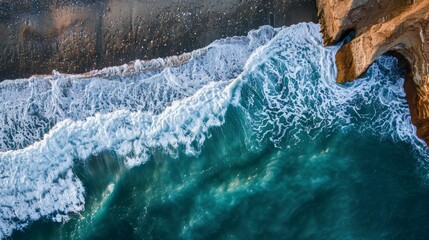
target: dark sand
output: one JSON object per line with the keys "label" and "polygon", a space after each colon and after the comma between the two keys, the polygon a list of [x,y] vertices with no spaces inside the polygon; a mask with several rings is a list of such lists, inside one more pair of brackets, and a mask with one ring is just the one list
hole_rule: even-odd
{"label": "dark sand", "polygon": [[317,12],[315,0],[252,0],[248,1],[238,0],[122,0],[78,0],[74,1],[56,0],[21,1],[9,0],[0,0],[0,80],[27,77],[36,74],[48,74],[55,70],[65,73],[81,73],[109,66],[120,65],[136,59],[148,59],[176,55],[203,47],[217,39],[229,36],[242,35],[262,25],[284,26],[300,22],[317,21]]}

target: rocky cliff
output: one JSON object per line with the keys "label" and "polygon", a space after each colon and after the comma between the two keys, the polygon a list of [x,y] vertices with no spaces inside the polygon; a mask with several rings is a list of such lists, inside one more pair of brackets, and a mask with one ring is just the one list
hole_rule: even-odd
{"label": "rocky cliff", "polygon": [[403,60],[408,66],[409,72],[406,77],[405,87],[413,124],[417,126],[417,135],[429,144],[429,0],[317,0],[318,12],[325,44],[329,45],[337,43],[350,34],[354,36],[351,41],[341,47],[336,56],[336,62],[338,70],[337,82],[341,83],[354,80],[366,71],[371,64],[384,53],[393,53]]}
{"label": "rocky cliff", "polygon": [[164,0],[72,0],[0,0],[0,79],[11,79],[39,74],[51,73],[54,69],[64,73],[80,73],[109,66],[121,65],[135,59],[145,59],[175,55],[205,46],[211,42],[222,37],[246,34],[250,30],[268,24],[279,26],[305,21],[317,21],[316,0]]}

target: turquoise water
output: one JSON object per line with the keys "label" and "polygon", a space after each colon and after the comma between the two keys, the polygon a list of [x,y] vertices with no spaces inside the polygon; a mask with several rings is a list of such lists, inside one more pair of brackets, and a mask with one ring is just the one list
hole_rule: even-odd
{"label": "turquoise water", "polygon": [[[338,47],[323,48],[317,24],[300,24],[287,28],[264,27],[249,33],[248,37],[236,37],[217,41],[206,48],[192,53],[190,60],[170,65],[171,59],[162,59],[102,70],[90,76],[64,75],[60,74],[1,84],[2,112],[9,111],[0,118],[5,127],[1,133],[0,177],[0,237],[11,236],[16,239],[426,239],[429,235],[429,188],[427,163],[428,153],[424,144],[415,137],[403,90],[403,71],[393,57],[383,56],[371,67],[366,75],[352,83],[341,85],[335,83],[334,55]],[[7,102],[13,92],[15,97]],[[21,123],[26,129],[17,128]]]}

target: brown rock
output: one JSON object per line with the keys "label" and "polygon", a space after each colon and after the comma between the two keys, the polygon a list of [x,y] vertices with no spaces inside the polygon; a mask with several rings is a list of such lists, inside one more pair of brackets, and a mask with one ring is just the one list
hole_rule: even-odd
{"label": "brown rock", "polygon": [[341,47],[336,56],[336,62],[338,70],[337,83],[352,81],[364,73],[373,62],[383,54],[390,52],[395,54],[407,62],[410,71],[405,84],[405,88],[413,122],[417,127],[417,135],[429,144],[429,0],[318,0],[319,14],[322,32],[325,44],[329,45],[339,42],[351,31],[355,31],[355,38]]}
{"label": "brown rock", "polygon": [[71,1],[61,0],[0,0],[0,80],[50,73],[54,70],[64,73],[81,73],[109,66],[121,65],[135,59],[146,59],[176,55],[203,47],[215,40],[223,37],[246,34],[250,30],[268,24],[277,26],[288,25],[303,21],[317,21],[316,0],[164,0],[75,0]]}

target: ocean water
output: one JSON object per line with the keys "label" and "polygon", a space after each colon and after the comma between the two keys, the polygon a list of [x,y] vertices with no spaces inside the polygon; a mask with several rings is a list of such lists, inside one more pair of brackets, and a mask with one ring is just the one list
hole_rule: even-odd
{"label": "ocean water", "polygon": [[318,24],[302,23],[290,27],[276,28],[265,26],[244,36],[219,40],[204,48],[181,56],[137,62],[127,65],[108,68],[85,75],[65,75],[55,72],[50,76],[0,82],[0,238],[25,239],[427,239],[429,235],[429,153],[424,143],[415,136],[403,90],[403,71],[394,57],[381,56],[361,79],[344,85],[335,84],[335,54],[339,46],[323,48]]}

